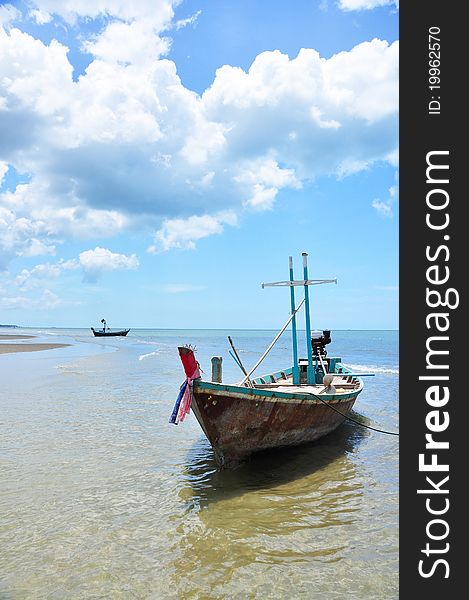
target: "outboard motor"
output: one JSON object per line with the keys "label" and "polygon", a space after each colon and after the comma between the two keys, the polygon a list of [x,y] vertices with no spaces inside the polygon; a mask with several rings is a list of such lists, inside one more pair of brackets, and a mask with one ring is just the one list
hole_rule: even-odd
{"label": "outboard motor", "polygon": [[312,332],[312,348],[313,356],[318,356],[327,357],[327,352],[325,346],[331,342],[331,330],[323,330],[322,334],[319,332]]}
{"label": "outboard motor", "polygon": [[323,330],[322,335],[320,331],[312,332],[312,349],[313,357],[320,357],[320,364],[316,364],[315,375],[315,382],[319,384],[323,383],[323,378],[325,374],[322,364],[322,359],[327,356],[327,352],[325,346],[331,342],[330,330]]}

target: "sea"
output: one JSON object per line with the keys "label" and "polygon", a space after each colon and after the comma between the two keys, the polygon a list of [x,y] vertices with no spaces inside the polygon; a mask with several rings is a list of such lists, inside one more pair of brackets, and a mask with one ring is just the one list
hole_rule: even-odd
{"label": "sea", "polygon": [[[399,432],[399,400],[398,331],[333,331],[328,353],[359,372],[371,373],[353,409],[354,422],[346,422],[320,441],[301,447],[259,453],[235,470],[218,470],[209,444],[192,412],[179,426],[168,423],[184,374],[176,347],[187,344],[194,346],[205,377],[210,378],[212,356],[223,357],[223,382],[236,383],[243,375],[230,355],[227,335],[231,336],[245,367],[251,368],[269,345],[277,331],[257,330],[180,330],[132,329],[126,338],[94,338],[89,329],[2,329],[1,333],[36,335],[35,342],[66,343],[67,347],[35,352],[0,355],[0,600],[169,599],[266,599],[391,600],[398,597],[398,437],[368,428]],[[257,376],[291,366],[291,339],[287,331],[256,372]]]}

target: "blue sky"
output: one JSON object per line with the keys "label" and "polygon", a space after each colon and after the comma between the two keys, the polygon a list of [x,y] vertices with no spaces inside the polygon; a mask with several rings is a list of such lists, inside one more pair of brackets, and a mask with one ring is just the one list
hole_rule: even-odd
{"label": "blue sky", "polygon": [[259,1],[209,0],[33,0],[0,4],[0,322],[28,326],[89,327],[105,316],[111,327],[278,328],[289,315],[288,289],[260,289],[261,282],[287,278],[289,254],[294,256],[297,278],[301,278],[301,251],[308,251],[311,277],[338,277],[338,284],[312,288],[313,327],[339,329],[392,329],[398,326],[398,6],[386,0]]}

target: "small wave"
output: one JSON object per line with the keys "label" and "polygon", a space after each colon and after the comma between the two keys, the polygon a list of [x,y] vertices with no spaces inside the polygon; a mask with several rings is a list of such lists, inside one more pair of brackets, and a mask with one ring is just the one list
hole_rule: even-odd
{"label": "small wave", "polygon": [[81,371],[77,370],[77,367],[73,365],[69,365],[65,364],[66,365],[56,365],[56,368],[61,371],[65,374],[78,375],[82,375],[85,374]]}
{"label": "small wave", "polygon": [[347,364],[347,367],[360,372],[369,372],[385,374],[399,374],[399,369],[397,368],[386,367],[382,367],[375,365],[350,364]]}
{"label": "small wave", "polygon": [[138,358],[138,360],[141,361],[149,357],[157,355],[161,352],[157,350],[158,351],[156,351],[141,355]]}

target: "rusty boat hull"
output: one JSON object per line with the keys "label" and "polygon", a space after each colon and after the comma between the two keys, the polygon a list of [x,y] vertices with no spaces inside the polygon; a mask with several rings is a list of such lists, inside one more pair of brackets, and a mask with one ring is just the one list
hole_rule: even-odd
{"label": "rusty boat hull", "polygon": [[262,385],[253,388],[209,382],[198,379],[193,381],[193,394],[192,409],[212,447],[217,461],[221,468],[232,467],[246,459],[249,455],[260,450],[305,444],[321,438],[336,429],[346,418],[363,386],[362,382],[354,378],[353,382],[340,374],[339,381],[344,381],[344,385],[349,388],[340,393],[326,394],[323,386],[295,386],[295,390],[287,391],[290,386]]}
{"label": "rusty boat hull", "polygon": [[[328,355],[326,347],[331,341],[331,330],[312,331],[311,327],[308,286],[330,283],[337,283],[337,279],[309,279],[306,253],[302,252],[303,279],[295,280],[293,270],[293,258],[289,256],[289,280],[262,283],[262,287],[288,287],[290,291],[290,317],[249,372],[243,364],[230,336],[227,337],[234,352],[229,352],[245,376],[239,384],[229,385],[222,383],[222,357],[212,357],[212,382],[204,381],[200,376],[199,364],[194,356],[194,348],[190,345],[177,347],[186,376],[169,421],[176,424],[182,421],[192,408],[214,451],[217,462],[222,467],[231,466],[242,461],[254,452],[268,449],[295,446],[312,442],[332,432],[346,419],[363,387],[362,374],[355,373],[342,364],[342,358]],[[287,369],[252,379],[253,374],[291,322],[292,332],[293,365]],[[305,310],[305,323],[307,358],[300,358],[298,352],[296,315],[304,303]],[[304,287],[304,297],[297,306],[294,292],[296,286]]]}

